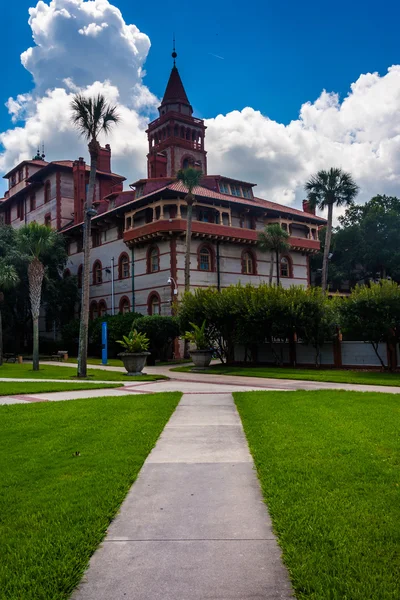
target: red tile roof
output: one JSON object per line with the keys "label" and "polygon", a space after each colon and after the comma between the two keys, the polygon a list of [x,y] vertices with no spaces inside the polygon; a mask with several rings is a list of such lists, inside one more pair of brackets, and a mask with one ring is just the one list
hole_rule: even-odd
{"label": "red tile roof", "polygon": [[164,95],[161,105],[162,106],[166,104],[176,103],[180,103],[185,104],[190,106],[190,104],[177,68],[175,64],[171,71],[171,72]]}
{"label": "red tile roof", "polygon": [[20,163],[14,167],[7,173],[2,177],[4,178],[8,178],[10,174],[27,164],[37,165],[42,167],[47,166],[48,162],[43,160],[37,160],[34,159],[30,160],[25,160]]}

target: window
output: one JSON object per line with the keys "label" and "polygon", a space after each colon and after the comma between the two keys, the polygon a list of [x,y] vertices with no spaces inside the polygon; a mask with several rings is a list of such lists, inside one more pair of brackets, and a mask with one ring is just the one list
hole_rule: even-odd
{"label": "window", "polygon": [[104,317],[107,313],[107,306],[105,301],[103,300],[102,299],[99,303],[98,308],[98,313],[99,317]]}
{"label": "window", "polygon": [[97,319],[99,315],[99,311],[97,303],[95,301],[91,303],[90,308],[89,315],[91,320]]}
{"label": "window", "polygon": [[23,169],[20,169],[18,172],[18,182],[21,182],[23,179]]}
{"label": "window", "polygon": [[93,284],[101,284],[102,282],[102,267],[101,262],[97,260],[94,264],[93,267]]}
{"label": "window", "polygon": [[30,211],[32,211],[36,209],[36,198],[35,194],[31,194],[30,197],[29,201]]}
{"label": "window", "polygon": [[118,239],[122,239],[123,237],[124,224],[123,221],[119,220],[117,226],[117,237]]}
{"label": "window", "polygon": [[23,220],[24,216],[24,200],[20,200],[17,204],[17,218],[20,218],[18,219]]}
{"label": "window", "polygon": [[123,296],[120,301],[119,306],[119,311],[121,314],[125,314],[130,312],[130,303],[129,299],[125,296]]}
{"label": "window", "polygon": [[207,271],[211,271],[212,269],[212,258],[210,249],[207,247],[203,247],[200,249],[199,256],[199,266],[200,270]]}
{"label": "window", "polygon": [[78,253],[82,252],[83,248],[83,242],[82,238],[79,238],[77,241],[77,253]]}
{"label": "window", "polygon": [[160,270],[159,261],[159,250],[157,246],[153,246],[148,250],[147,261],[147,273],[152,273],[157,272]]}
{"label": "window", "polygon": [[242,196],[241,189],[241,187],[233,184],[231,184],[230,187],[231,191],[231,195],[235,196],[240,197]]}
{"label": "window", "polygon": [[252,199],[252,193],[250,188],[243,187],[242,190],[242,191],[244,198],[251,199]]}
{"label": "window", "polygon": [[118,275],[119,279],[124,279],[130,277],[129,259],[128,255],[124,253],[120,256],[119,260],[118,269]]}
{"label": "window", "polygon": [[242,255],[242,273],[250,275],[255,274],[255,262],[253,253],[249,251],[245,251]]}
{"label": "window", "polygon": [[8,208],[5,210],[4,221],[6,225],[10,225],[11,223],[11,213],[10,208]]}
{"label": "window", "polygon": [[220,182],[219,184],[219,188],[221,193],[229,194],[229,185],[224,182]]}
{"label": "window", "polygon": [[251,229],[255,229],[255,220],[253,216],[252,216],[247,212],[242,215],[240,223],[242,228]]}
{"label": "window", "polygon": [[144,185],[140,185],[135,188],[135,198],[137,199],[144,195]]}
{"label": "window", "polygon": [[281,277],[290,277],[290,263],[288,258],[286,257],[282,257],[280,263],[280,273]]}
{"label": "window", "polygon": [[95,230],[92,234],[92,246],[93,248],[97,247],[101,245],[101,234],[99,230]]}
{"label": "window", "polygon": [[48,227],[51,227],[51,213],[50,215],[49,213],[45,215],[44,220],[44,225]]}
{"label": "window", "polygon": [[186,157],[182,162],[182,169],[184,170],[190,167],[193,167],[194,163],[194,161],[193,157]]}
{"label": "window", "polygon": [[160,315],[161,309],[161,304],[159,295],[155,292],[154,292],[149,296],[148,305],[148,314],[151,315]]}
{"label": "window", "polygon": [[49,180],[47,182],[46,180],[44,191],[44,203],[48,203],[50,201],[51,193],[51,184]]}
{"label": "window", "polygon": [[82,281],[83,265],[81,265],[78,267],[77,276],[77,284],[79,289],[82,288]]}
{"label": "window", "polygon": [[197,220],[203,222],[209,223],[213,223],[214,221],[213,215],[211,211],[202,209],[199,209],[197,215]]}

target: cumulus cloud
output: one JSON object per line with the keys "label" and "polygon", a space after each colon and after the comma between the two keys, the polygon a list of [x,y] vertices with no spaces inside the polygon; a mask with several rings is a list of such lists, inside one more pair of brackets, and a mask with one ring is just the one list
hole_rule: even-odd
{"label": "cumulus cloud", "polygon": [[[52,0],[49,4],[41,1],[28,12],[35,45],[21,55],[22,64],[33,74],[35,88],[8,100],[7,105],[14,127],[0,134],[4,150],[0,157],[0,169],[5,171],[21,160],[31,156],[40,142],[45,141],[47,158],[55,160],[85,155],[84,145],[70,125],[69,108],[72,95],[78,91],[88,93],[103,92],[110,101],[119,103],[122,123],[114,129],[109,141],[112,145],[114,170],[126,176],[129,182],[145,175],[147,146],[145,131],[148,121],[153,118],[159,101],[143,83],[144,65],[150,46],[150,39],[134,25],[126,24],[119,10],[107,0]],[[342,101],[336,93],[323,91],[318,98],[300,107],[298,118],[285,125],[272,120],[255,109],[248,107],[208,119],[206,143],[208,154],[209,172],[219,173],[257,183],[256,194],[284,204],[298,205],[304,196],[303,187],[308,177],[319,169],[339,166],[351,172],[361,188],[360,201],[364,201],[377,193],[400,194],[400,66],[391,66],[386,74],[369,73],[360,75]]]}

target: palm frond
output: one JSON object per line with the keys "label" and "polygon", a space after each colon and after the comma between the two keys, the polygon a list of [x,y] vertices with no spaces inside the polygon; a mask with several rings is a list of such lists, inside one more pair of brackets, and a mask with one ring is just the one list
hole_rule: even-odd
{"label": "palm frond", "polygon": [[187,188],[190,195],[193,191],[193,189],[199,185],[203,175],[202,171],[192,167],[187,168],[179,170],[177,174],[177,179],[183,183]]}
{"label": "palm frond", "polygon": [[339,206],[352,204],[359,191],[358,187],[349,173],[343,171],[339,168],[332,168],[328,171],[324,170],[319,171],[316,175],[311,177],[306,183],[304,187],[308,193],[307,198],[311,206],[320,208],[322,210],[331,205]]}
{"label": "palm frond", "polygon": [[12,288],[16,286],[19,281],[19,277],[17,272],[14,266],[8,262],[4,258],[0,258],[0,290],[4,291]]}
{"label": "palm frond", "polygon": [[272,223],[274,224],[267,225],[264,231],[258,234],[258,246],[261,251],[276,251],[281,253],[286,251],[290,248],[290,244],[288,241],[289,237],[289,233],[282,228],[279,223]]}
{"label": "palm frond", "polygon": [[76,94],[71,102],[72,116],[72,122],[78,130],[82,136],[89,140],[97,140],[99,133],[102,131],[109,133],[111,125],[119,122],[120,117],[117,111],[117,107],[108,103],[103,95],[99,94],[94,97],[87,97],[81,94]]}

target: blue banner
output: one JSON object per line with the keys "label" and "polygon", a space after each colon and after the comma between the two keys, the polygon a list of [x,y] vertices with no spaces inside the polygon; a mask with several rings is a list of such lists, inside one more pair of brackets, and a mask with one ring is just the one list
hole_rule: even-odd
{"label": "blue banner", "polygon": [[107,366],[108,360],[107,336],[107,322],[102,322],[102,364]]}

